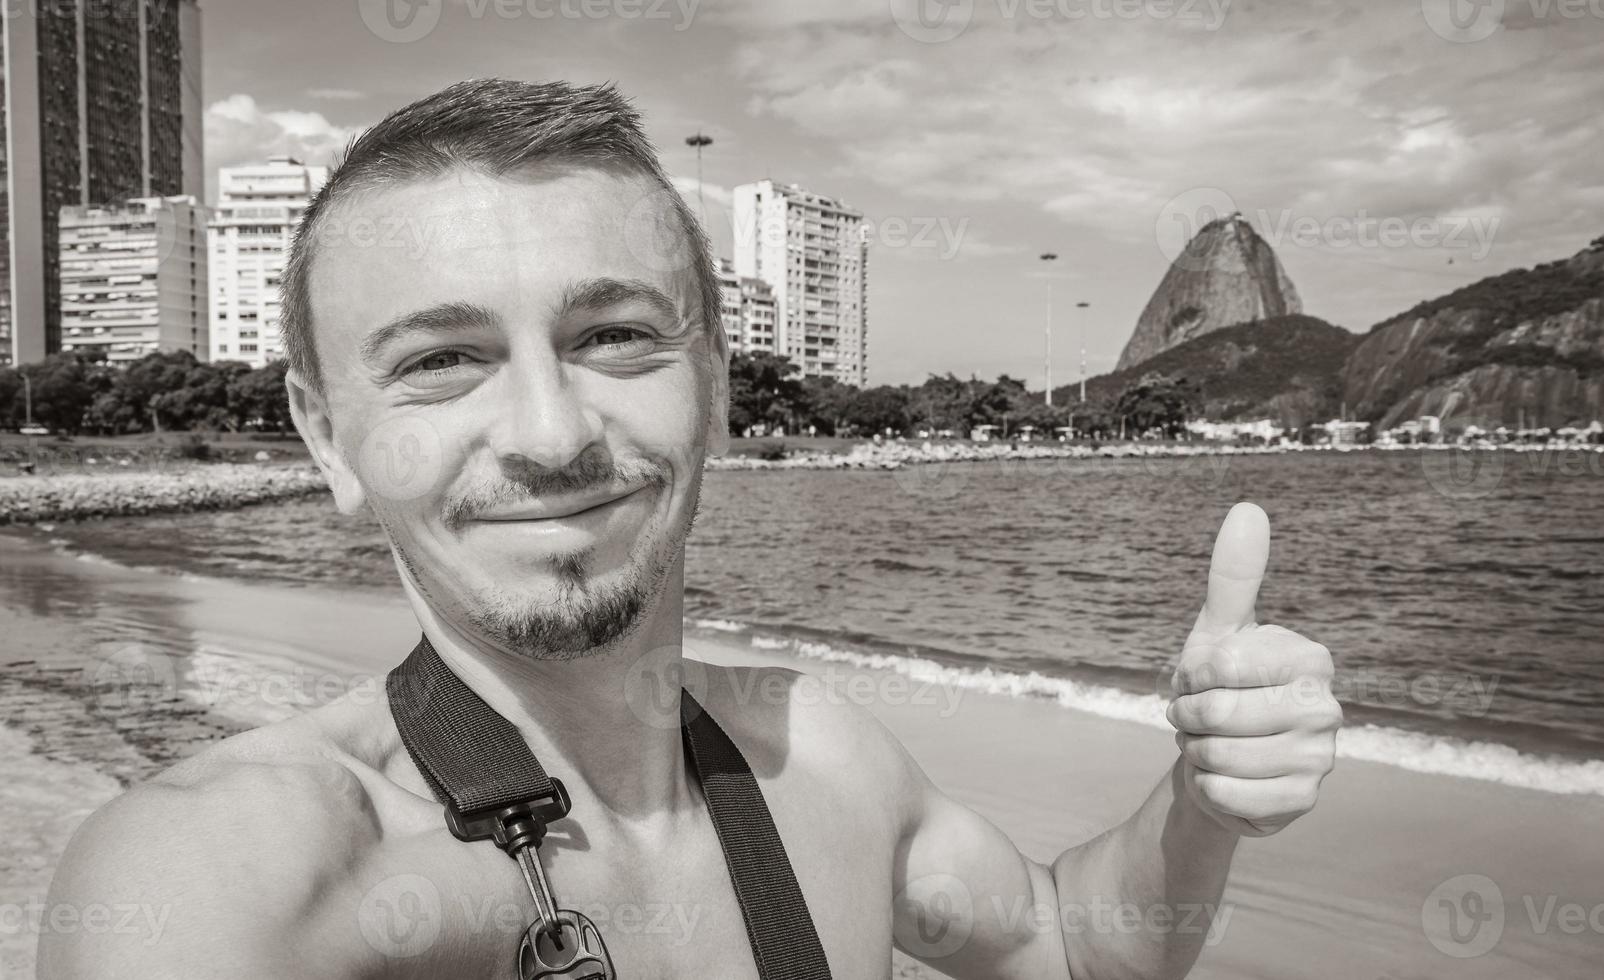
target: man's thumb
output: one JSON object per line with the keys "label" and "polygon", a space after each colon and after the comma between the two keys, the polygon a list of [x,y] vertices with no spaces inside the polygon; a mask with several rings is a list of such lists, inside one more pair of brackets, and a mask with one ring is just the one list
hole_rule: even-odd
{"label": "man's thumb", "polygon": [[1194,637],[1200,632],[1220,637],[1255,624],[1257,595],[1264,576],[1269,554],[1270,530],[1268,517],[1259,506],[1245,501],[1235,505],[1226,516],[1217,535],[1211,559],[1206,600],[1193,631]]}

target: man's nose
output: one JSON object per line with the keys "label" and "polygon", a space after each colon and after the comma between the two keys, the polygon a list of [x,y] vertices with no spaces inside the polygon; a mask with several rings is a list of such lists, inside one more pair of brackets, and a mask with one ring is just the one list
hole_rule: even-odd
{"label": "man's nose", "polygon": [[566,365],[549,352],[514,359],[504,376],[509,388],[504,410],[492,426],[492,446],[498,458],[515,465],[532,463],[546,469],[560,469],[572,461],[600,438],[602,428],[599,415],[585,403],[581,389],[582,379],[573,376]]}

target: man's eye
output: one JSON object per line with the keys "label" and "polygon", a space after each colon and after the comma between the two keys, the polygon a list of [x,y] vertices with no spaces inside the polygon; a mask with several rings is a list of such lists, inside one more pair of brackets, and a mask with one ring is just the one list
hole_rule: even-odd
{"label": "man's eye", "polygon": [[409,373],[418,371],[429,372],[437,372],[447,370],[462,363],[463,357],[462,353],[457,351],[440,351],[425,356],[416,361],[409,369]]}
{"label": "man's eye", "polygon": [[592,334],[588,342],[603,346],[614,346],[628,343],[646,337],[645,332],[635,328],[624,326],[605,327]]}

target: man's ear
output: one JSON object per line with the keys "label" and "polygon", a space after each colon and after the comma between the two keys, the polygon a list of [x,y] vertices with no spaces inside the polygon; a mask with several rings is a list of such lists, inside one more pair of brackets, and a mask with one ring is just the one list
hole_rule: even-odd
{"label": "man's ear", "polygon": [[319,393],[294,369],[286,372],[286,385],[292,417],[297,430],[332,490],[337,507],[343,514],[355,514],[365,504],[365,491],[338,448],[325,396]]}
{"label": "man's ear", "polygon": [[729,351],[721,323],[715,326],[717,340],[712,345],[708,357],[711,376],[711,409],[709,413],[709,430],[707,434],[707,453],[712,456],[722,456],[728,453],[730,446],[728,411],[729,383],[728,379]]}

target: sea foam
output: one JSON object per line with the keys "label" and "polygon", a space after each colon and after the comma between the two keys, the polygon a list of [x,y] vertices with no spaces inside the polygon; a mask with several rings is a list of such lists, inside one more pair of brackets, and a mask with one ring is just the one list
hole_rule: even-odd
{"label": "sea foam", "polygon": [[[1525,753],[1504,744],[1417,732],[1394,727],[1367,724],[1346,727],[1338,734],[1338,757],[1382,763],[1412,771],[1480,780],[1549,793],[1604,795],[1604,760],[1562,758]],[[1165,716],[1169,699],[1063,677],[982,666],[947,665],[916,656],[862,652],[840,648],[827,643],[752,632],[749,641],[754,648],[788,652],[802,658],[845,664],[865,669],[893,671],[919,681],[1010,697],[1042,699],[1093,714],[1173,731]],[[705,620],[691,620],[691,626],[730,632],[726,620],[718,627],[703,626]]]}

